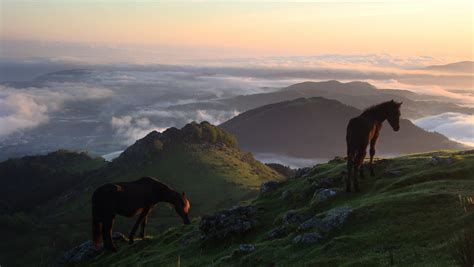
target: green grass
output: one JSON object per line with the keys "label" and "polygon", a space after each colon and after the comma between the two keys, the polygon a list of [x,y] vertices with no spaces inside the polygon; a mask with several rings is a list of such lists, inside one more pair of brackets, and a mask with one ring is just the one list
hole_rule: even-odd
{"label": "green grass", "polygon": [[[181,266],[265,266],[269,265],[288,266],[456,266],[452,253],[454,238],[465,230],[473,230],[474,213],[473,209],[464,209],[460,204],[460,196],[474,196],[474,151],[466,152],[455,152],[445,151],[436,153],[443,157],[451,156],[456,160],[450,164],[429,165],[432,153],[410,155],[382,162],[376,166],[376,177],[369,177],[361,181],[362,193],[342,193],[324,205],[312,206],[306,192],[311,183],[325,177],[330,177],[342,180],[343,163],[324,164],[313,167],[310,177],[285,181],[282,187],[272,193],[253,201],[261,210],[259,217],[261,224],[259,228],[244,236],[235,237],[220,243],[206,243],[196,238],[187,246],[181,246],[181,240],[184,235],[196,232],[199,220],[195,220],[191,226],[178,226],[150,240],[139,242],[133,245],[120,244],[119,253],[105,253],[89,264],[100,266],[110,265],[151,266],[177,266],[179,261]],[[350,220],[340,231],[332,234],[320,244],[300,246],[295,245],[291,242],[296,233],[282,239],[274,240],[265,240],[266,235],[278,222],[283,213],[291,209],[306,211],[316,214],[323,213],[334,207],[352,207],[354,212]],[[244,255],[235,252],[240,243],[251,243],[256,245],[256,252]],[[296,196],[290,201],[281,200],[280,195],[285,189],[291,189]],[[397,176],[390,172],[399,171]]]}
{"label": "green grass", "polygon": [[[135,169],[121,169],[105,168],[93,173],[72,190],[78,194],[66,201],[58,203],[57,199],[26,214],[15,214],[11,216],[0,218],[0,225],[6,230],[0,231],[9,242],[4,242],[1,246],[0,264],[7,266],[31,266],[38,265],[49,266],[53,264],[62,252],[82,243],[90,238],[90,226],[91,222],[90,201],[94,189],[103,184],[111,182],[134,180],[144,176],[154,176],[179,191],[185,191],[191,203],[190,217],[194,217],[209,213],[215,210],[230,207],[241,201],[252,199],[257,195],[259,185],[264,181],[283,179],[276,172],[234,147],[205,145],[178,145],[166,152],[166,157],[152,162],[143,168]],[[147,232],[152,235],[157,235],[171,226],[181,226],[181,220],[167,204],[159,204],[152,212],[148,223]],[[113,230],[127,234],[137,218],[126,218],[118,216]],[[93,166],[78,166],[76,168],[87,169]],[[14,227],[19,230],[13,232]]]}

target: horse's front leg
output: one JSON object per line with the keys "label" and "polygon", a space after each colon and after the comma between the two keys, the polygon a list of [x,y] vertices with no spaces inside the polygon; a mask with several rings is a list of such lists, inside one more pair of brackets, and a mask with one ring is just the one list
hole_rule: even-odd
{"label": "horse's front leg", "polygon": [[373,165],[373,160],[375,153],[376,152],[375,147],[377,141],[378,135],[378,131],[375,136],[374,136],[370,142],[370,149],[369,153],[370,157],[369,166],[370,170],[370,174],[372,177],[375,176]]}
{"label": "horse's front leg", "polygon": [[141,213],[138,218],[129,235],[129,244],[132,244],[134,241],[134,236],[139,226],[146,217],[148,215],[149,209],[150,208],[145,208]]}

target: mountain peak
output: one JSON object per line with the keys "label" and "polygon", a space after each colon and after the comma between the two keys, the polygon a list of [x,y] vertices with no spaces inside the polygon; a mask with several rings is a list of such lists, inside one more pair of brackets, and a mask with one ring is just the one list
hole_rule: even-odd
{"label": "mountain peak", "polygon": [[168,128],[163,132],[159,132],[155,130],[149,133],[144,137],[138,140],[124,151],[114,162],[115,164],[129,161],[138,162],[145,164],[157,158],[161,158],[162,152],[176,145],[185,145],[196,144],[200,145],[207,144],[222,145],[232,147],[237,147],[237,142],[234,136],[228,133],[223,129],[213,125],[206,121],[199,123],[193,121],[180,129],[173,127]]}

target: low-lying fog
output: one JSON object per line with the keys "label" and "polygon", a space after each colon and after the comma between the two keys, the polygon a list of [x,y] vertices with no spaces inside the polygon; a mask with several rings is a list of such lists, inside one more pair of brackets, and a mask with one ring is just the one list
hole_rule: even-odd
{"label": "low-lying fog", "polygon": [[[243,60],[236,66],[231,64],[225,67],[207,66],[127,65],[81,65],[48,61],[22,61],[0,60],[0,160],[30,154],[43,153],[61,148],[89,151],[96,155],[117,156],[116,151],[120,151],[152,130],[161,131],[171,126],[180,127],[191,121],[208,121],[217,125],[239,114],[237,110],[191,110],[175,108],[183,104],[226,98],[240,95],[271,92],[301,81],[337,79],[342,81],[359,80],[368,81],[383,88],[409,89],[418,92],[446,97],[446,101],[453,101],[465,105],[472,105],[472,89],[466,89],[456,79],[465,80],[467,74],[444,74],[448,79],[440,85],[434,85],[441,74],[415,70],[416,63],[411,61],[409,67],[388,60],[370,61],[375,55],[368,55],[364,67],[356,68],[361,57],[350,63],[350,58],[343,60],[337,56],[331,66],[329,58],[314,58],[311,66],[293,66],[295,61],[304,61],[300,58],[287,58],[292,63],[271,65],[253,63],[251,68],[246,68]],[[431,131],[437,131],[453,139],[469,144],[474,144],[473,134],[474,120],[472,115],[448,113],[415,120],[416,125]],[[262,154],[255,156],[265,162],[277,162],[294,167],[308,166],[328,159],[297,159]],[[368,69],[367,62],[378,62]],[[425,60],[417,66],[426,64]]]}

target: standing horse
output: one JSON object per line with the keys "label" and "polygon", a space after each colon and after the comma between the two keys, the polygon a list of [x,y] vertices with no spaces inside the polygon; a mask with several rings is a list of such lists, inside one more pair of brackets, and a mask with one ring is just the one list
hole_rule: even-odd
{"label": "standing horse", "polygon": [[135,234],[139,225],[141,225],[140,237],[144,238],[148,215],[151,209],[159,202],[167,202],[173,205],[177,214],[182,218],[184,224],[188,225],[190,223],[188,215],[190,204],[184,193],[180,194],[162,183],[150,177],[144,177],[135,181],[109,184],[104,185],[95,190],[92,197],[92,229],[93,241],[96,247],[98,247],[102,235],[104,243],[104,248],[116,252],[116,248],[112,240],[112,229],[115,217],[117,214],[128,217],[132,217],[138,215],[138,219],[132,229],[129,236],[129,242],[133,243]]}
{"label": "standing horse", "polygon": [[359,191],[358,174],[360,171],[360,176],[364,178],[363,166],[363,162],[366,155],[368,145],[370,144],[370,162],[369,164],[371,176],[374,176],[373,163],[373,158],[375,154],[375,147],[383,122],[387,120],[394,131],[398,131],[400,128],[399,122],[400,116],[400,109],[402,102],[398,103],[393,100],[370,107],[363,111],[361,115],[350,120],[347,127],[346,137],[347,149],[347,167],[348,177],[346,181],[346,191],[351,192],[351,183],[353,183],[354,189],[357,193]]}

